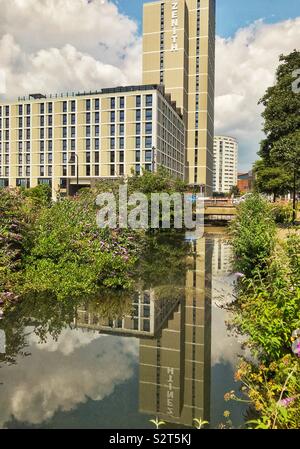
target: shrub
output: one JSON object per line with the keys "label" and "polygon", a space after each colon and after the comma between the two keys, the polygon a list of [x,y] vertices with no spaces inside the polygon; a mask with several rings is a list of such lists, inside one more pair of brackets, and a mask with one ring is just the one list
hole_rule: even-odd
{"label": "shrub", "polygon": [[232,223],[230,229],[233,242],[233,248],[236,260],[235,264],[236,268],[248,277],[251,277],[254,271],[261,270],[265,268],[268,259],[272,253],[275,245],[275,241],[276,227],[269,203],[259,195],[251,195],[248,199],[239,205],[237,216]]}
{"label": "shrub", "polygon": [[275,222],[279,224],[288,224],[292,223],[293,219],[293,209],[291,205],[289,204],[282,204],[278,203],[272,205],[272,212]]}

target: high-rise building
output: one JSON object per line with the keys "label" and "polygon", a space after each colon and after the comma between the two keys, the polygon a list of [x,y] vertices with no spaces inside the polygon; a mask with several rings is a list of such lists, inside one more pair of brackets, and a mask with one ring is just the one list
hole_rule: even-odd
{"label": "high-rise building", "polygon": [[70,193],[83,186],[89,186],[99,178],[114,178],[130,176],[134,172],[139,174],[144,170],[155,171],[158,164],[166,167],[171,175],[184,179],[184,125],[182,117],[169,97],[165,95],[163,86],[151,85],[114,88],[107,88],[95,93],[87,94],[52,96],[35,95],[17,102],[8,102],[0,104],[0,186],[19,186],[32,187],[45,183],[51,185],[54,199],[57,192]]}
{"label": "high-rise building", "polygon": [[144,4],[143,61],[143,84],[151,83],[164,84],[167,93],[171,94],[171,98],[176,101],[177,107],[181,108],[186,129],[186,159],[185,163],[186,177],[187,183],[201,186],[209,195],[213,189],[213,147],[214,125],[214,89],[215,21],[215,0],[162,0]]}
{"label": "high-rise building", "polygon": [[213,188],[214,192],[223,193],[229,193],[233,186],[237,186],[238,168],[238,143],[236,139],[231,137],[225,136],[215,136],[214,141],[214,167]]}

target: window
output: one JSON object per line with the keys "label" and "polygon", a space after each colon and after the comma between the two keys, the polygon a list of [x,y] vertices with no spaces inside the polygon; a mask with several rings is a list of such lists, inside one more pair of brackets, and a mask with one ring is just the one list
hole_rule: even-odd
{"label": "window", "polygon": [[75,127],[72,126],[71,129],[71,138],[75,138],[76,134],[76,130]]}
{"label": "window", "polygon": [[113,176],[115,175],[115,168],[113,164],[111,167],[110,165],[110,175]]}
{"label": "window", "polygon": [[44,120],[44,116],[40,116],[40,126],[44,126],[45,121]]}
{"label": "window", "polygon": [[30,117],[26,117],[26,126],[29,127],[30,127]]}
{"label": "window", "polygon": [[86,150],[90,150],[91,148],[91,141],[88,139],[86,139]]}
{"label": "window", "polygon": [[119,147],[120,149],[124,149],[124,137],[120,137],[119,142]]}
{"label": "window", "polygon": [[141,111],[142,110],[138,109],[136,111],[136,121],[140,121],[141,119]]}
{"label": "window", "polygon": [[99,150],[100,146],[100,143],[99,139],[95,139],[95,147],[94,145],[95,150]]}
{"label": "window", "polygon": [[26,114],[29,115],[30,115],[30,112],[31,108],[30,104],[27,104],[26,107]]}
{"label": "window", "polygon": [[91,122],[91,115],[88,111],[88,113],[86,113],[86,123],[90,124]]}
{"label": "window", "polygon": [[40,106],[40,114],[44,114],[45,110],[45,106],[44,103],[41,103]]}
{"label": "window", "polygon": [[152,120],[152,109],[146,109],[145,113],[145,117],[147,121],[150,120]]}
{"label": "window", "polygon": [[52,103],[48,103],[48,113],[52,114],[53,108]]}
{"label": "window", "polygon": [[145,125],[145,133],[148,134],[152,134],[152,124],[151,122],[147,122]]}
{"label": "window", "polygon": [[71,114],[71,124],[74,125],[75,125],[76,121],[76,115],[75,114]]}
{"label": "window", "polygon": [[40,139],[44,139],[44,129],[40,129]]}
{"label": "window", "polygon": [[140,137],[136,137],[136,148],[140,148],[141,146],[141,138]]}
{"label": "window", "polygon": [[115,162],[115,154],[116,153],[112,152],[110,154],[110,162],[113,163]]}
{"label": "window", "polygon": [[52,128],[48,128],[48,138],[51,139],[52,139],[53,133],[53,129]]}
{"label": "window", "polygon": [[111,138],[110,141],[110,147],[111,149],[115,149],[115,138]]}
{"label": "window", "polygon": [[97,164],[95,167],[95,176],[99,176],[99,167]]}
{"label": "window", "polygon": [[95,163],[99,163],[99,152],[96,152],[95,155]]}
{"label": "window", "polygon": [[145,161],[147,162],[151,162],[152,160],[152,150],[146,150],[145,153]]}
{"label": "window", "polygon": [[71,176],[75,176],[75,172],[76,174],[75,169],[75,165],[72,165],[71,168]]}
{"label": "window", "polygon": [[52,141],[48,141],[48,151],[52,151]]}
{"label": "window", "polygon": [[67,125],[67,115],[65,114],[63,114],[63,125]]}
{"label": "window", "polygon": [[52,176],[52,166],[49,166],[48,169],[48,176]]}
{"label": "window", "polygon": [[145,170],[151,172],[152,170],[152,164],[145,164]]}
{"label": "window", "polygon": [[22,151],[22,144],[21,140],[18,144],[18,147],[19,151]]}
{"label": "window", "polygon": [[30,141],[26,141],[26,151],[30,151]]}
{"label": "window", "polygon": [[141,107],[141,96],[139,95],[140,96],[136,96],[136,107],[139,107],[137,108]]}
{"label": "window", "polygon": [[19,130],[18,135],[19,136],[19,140],[22,140],[23,138],[23,134],[22,130]]}
{"label": "window", "polygon": [[19,115],[22,115],[23,113],[23,106],[21,105],[20,104],[18,110],[19,108]]}
{"label": "window", "polygon": [[115,125],[111,125],[110,128],[110,135],[113,136],[115,135]]}
{"label": "window", "polygon": [[75,151],[75,149],[76,143],[75,145],[75,140],[71,140],[71,151]]}
{"label": "window", "polygon": [[63,101],[63,112],[67,112],[67,101]]}
{"label": "window", "polygon": [[111,98],[110,101],[110,103],[111,109],[115,109],[115,98]]}
{"label": "window", "polygon": [[23,172],[22,167],[18,167],[18,176],[22,176]]}
{"label": "window", "polygon": [[91,156],[90,152],[87,152],[86,155],[86,163],[90,163],[91,161]]}
{"label": "window", "polygon": [[53,118],[52,120],[52,115],[49,115],[48,118],[48,126],[52,126]]}
{"label": "window", "polygon": [[91,133],[91,130],[90,126],[86,126],[86,137],[90,137]]}
{"label": "window", "polygon": [[90,111],[91,107],[91,100],[89,99],[87,100],[86,101],[86,110],[89,111]]}
{"label": "window", "polygon": [[119,127],[119,133],[122,137],[124,134],[124,124],[120,124]]}
{"label": "window", "polygon": [[45,175],[44,168],[43,166],[40,166],[40,176],[44,176]]}
{"label": "window", "polygon": [[140,165],[136,165],[135,168],[135,172],[138,176],[141,172],[141,169]]}
{"label": "window", "polygon": [[44,141],[40,141],[40,151],[43,152],[44,150]]}
{"label": "window", "polygon": [[146,95],[146,106],[152,106],[152,95]]}
{"label": "window", "polygon": [[63,140],[62,143],[62,149],[63,151],[67,151],[67,140]]}
{"label": "window", "polygon": [[51,164],[53,159],[52,153],[48,153],[48,163]]}
{"label": "window", "polygon": [[23,120],[21,116],[19,119],[19,128],[22,128],[23,124]]}
{"label": "window", "polygon": [[100,133],[100,130],[99,125],[96,125],[95,128],[95,136],[98,137]]}
{"label": "window", "polygon": [[123,163],[124,161],[124,153],[122,150],[119,155],[119,161]]}
{"label": "window", "polygon": [[125,104],[125,99],[124,97],[120,97],[119,100],[119,105],[120,109],[123,109]]}
{"label": "window", "polygon": [[141,123],[136,123],[136,134],[139,135],[141,134]]}
{"label": "window", "polygon": [[62,160],[63,164],[67,164],[67,153],[63,153],[62,156]]}
{"label": "window", "polygon": [[63,138],[67,138],[67,129],[65,126],[62,131],[63,131],[62,135],[63,133]]}
{"label": "window", "polygon": [[22,164],[22,158],[23,158],[22,154],[19,154],[18,157],[18,163],[21,164]]}
{"label": "window", "polygon": [[99,99],[95,99],[95,110],[99,110],[100,106],[100,100]]}
{"label": "window", "polygon": [[148,148],[152,148],[152,138],[151,136],[147,136],[145,139],[145,147]]}
{"label": "window", "polygon": [[140,162],[141,158],[140,157],[140,151],[136,151],[136,162]]}
{"label": "window", "polygon": [[10,115],[9,114],[9,106],[6,106],[5,109],[6,116]]}
{"label": "window", "polygon": [[77,101],[73,100],[71,102],[71,112],[75,112],[76,110],[76,102]]}
{"label": "window", "polygon": [[124,165],[120,165],[119,168],[119,175],[122,176],[124,175]]}
{"label": "window", "polygon": [[110,116],[110,120],[111,122],[115,122],[115,111],[111,111]]}
{"label": "window", "polygon": [[95,115],[95,123],[99,123],[99,119],[100,117],[99,112],[96,112]]}
{"label": "window", "polygon": [[125,113],[122,109],[120,112],[119,118],[120,116],[120,120],[118,121],[123,122],[124,122],[125,114]]}

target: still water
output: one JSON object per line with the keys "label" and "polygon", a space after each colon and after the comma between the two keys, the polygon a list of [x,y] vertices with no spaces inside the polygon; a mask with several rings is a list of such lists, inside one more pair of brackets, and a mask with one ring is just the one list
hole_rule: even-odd
{"label": "still water", "polygon": [[188,242],[183,238],[165,237],[160,240],[149,240],[149,251],[144,254],[134,292],[124,297],[113,295],[98,299],[65,304],[46,298],[32,298],[24,301],[0,322],[0,328],[6,332],[6,354],[0,354],[0,428],[153,428],[149,420],[158,417],[166,422],[165,428],[176,428],[192,427],[194,418],[208,420],[210,428],[217,428],[226,422],[224,411],[229,409],[234,428],[243,426],[247,409],[239,403],[224,401],[224,394],[233,389],[238,390],[239,385],[233,381],[238,357],[242,352],[238,338],[229,334],[226,325],[229,315],[221,306],[232,300],[233,284],[231,248],[221,230],[207,229],[204,238]]}

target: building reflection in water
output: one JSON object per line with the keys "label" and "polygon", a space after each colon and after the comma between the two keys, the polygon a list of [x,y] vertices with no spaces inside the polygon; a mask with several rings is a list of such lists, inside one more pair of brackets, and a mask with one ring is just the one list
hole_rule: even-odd
{"label": "building reflection in water", "polygon": [[156,416],[165,421],[170,426],[181,427],[194,425],[194,418],[210,421],[210,382],[211,360],[211,297],[212,241],[205,238],[190,242],[193,248],[186,274],[185,286],[180,288],[170,285],[162,289],[156,289],[138,293],[133,300],[132,314],[116,320],[103,319],[97,314],[86,309],[77,310],[76,327],[91,329],[105,333],[139,337],[140,341],[139,368],[139,412],[152,416]]}

